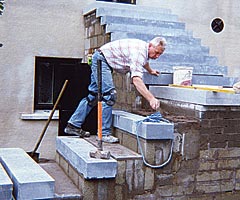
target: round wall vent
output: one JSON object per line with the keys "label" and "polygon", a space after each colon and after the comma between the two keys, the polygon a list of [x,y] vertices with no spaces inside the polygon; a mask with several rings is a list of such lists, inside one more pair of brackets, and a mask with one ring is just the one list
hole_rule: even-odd
{"label": "round wall vent", "polygon": [[223,20],[219,18],[216,18],[212,20],[211,25],[212,30],[216,33],[220,33],[224,28],[224,24]]}

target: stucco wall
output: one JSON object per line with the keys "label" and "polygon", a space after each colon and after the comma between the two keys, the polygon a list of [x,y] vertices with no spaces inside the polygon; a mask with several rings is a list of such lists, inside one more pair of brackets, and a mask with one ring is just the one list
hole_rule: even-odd
{"label": "stucco wall", "polygon": [[[240,5],[238,0],[224,1],[226,0],[219,0],[215,1],[207,0],[196,1],[192,0],[180,0],[182,1],[174,0],[150,0],[152,1],[144,0],[138,0],[138,5],[146,5],[151,6],[155,5],[161,7],[170,8],[173,14],[177,14],[179,16],[179,20],[186,23],[186,28],[193,31],[194,37],[202,38],[202,44],[206,46],[210,47],[210,54],[218,57],[220,65],[229,66],[229,76],[240,77],[240,57],[238,56],[240,52],[239,44],[240,26]],[[217,34],[212,31],[210,26],[212,19],[217,18],[215,17],[219,17],[224,20],[225,26],[224,30],[221,33]]]}
{"label": "stucco wall", "polygon": [[[82,9],[88,1],[76,0],[65,1],[63,0],[40,1],[26,0],[9,0],[6,1],[4,14],[0,18],[0,43],[4,44],[0,49],[0,57],[1,63],[0,67],[1,73],[0,82],[1,88],[0,109],[1,107],[0,118],[0,147],[19,147],[23,148],[27,151],[32,150],[46,122],[45,120],[39,121],[28,121],[19,119],[21,113],[31,113],[33,110],[34,72],[34,62],[35,56],[64,57],[68,57],[79,58],[83,57],[84,47],[84,30],[82,14]],[[53,121],[50,125],[46,133],[46,135],[40,148],[41,156],[53,158],[55,150],[55,137],[57,133],[57,121]]]}

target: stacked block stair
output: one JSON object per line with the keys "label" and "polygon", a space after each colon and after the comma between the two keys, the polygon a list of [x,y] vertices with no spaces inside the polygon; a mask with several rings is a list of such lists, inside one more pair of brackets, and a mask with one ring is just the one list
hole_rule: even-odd
{"label": "stacked block stair", "polygon": [[[126,38],[136,38],[149,41],[154,37],[160,35],[166,38],[168,45],[164,54],[159,59],[150,62],[152,67],[159,70],[163,74],[167,74],[168,78],[162,77],[160,76],[156,82],[165,85],[172,83],[173,66],[188,66],[193,67],[193,84],[231,86],[236,82],[236,78],[227,76],[228,71],[226,66],[219,65],[218,58],[209,54],[209,47],[203,46],[202,47],[200,38],[194,38],[191,30],[186,30],[185,23],[178,20],[178,16],[174,14],[168,9],[147,7],[136,5],[124,5],[113,3],[96,2],[84,9],[83,14],[85,15],[90,12],[96,11],[96,17],[99,17],[102,25],[106,27],[106,33],[111,33],[111,41]],[[145,74],[144,79],[145,84],[152,84],[151,78]]]}

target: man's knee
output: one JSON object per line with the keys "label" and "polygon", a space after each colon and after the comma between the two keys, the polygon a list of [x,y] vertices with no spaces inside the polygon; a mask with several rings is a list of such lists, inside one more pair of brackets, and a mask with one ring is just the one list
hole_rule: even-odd
{"label": "man's knee", "polygon": [[90,93],[86,98],[88,102],[88,105],[92,107],[93,107],[97,105],[97,93]]}

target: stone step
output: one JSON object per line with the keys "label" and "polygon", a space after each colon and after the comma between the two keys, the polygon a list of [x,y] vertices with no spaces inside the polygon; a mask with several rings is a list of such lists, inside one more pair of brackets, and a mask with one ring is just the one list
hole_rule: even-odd
{"label": "stone step", "polygon": [[157,98],[161,99],[167,99],[173,101],[186,102],[195,104],[199,105],[210,106],[240,106],[240,94],[233,94],[221,92],[216,92],[204,90],[196,89],[180,88],[176,87],[162,86],[150,86],[149,89],[152,94]]}
{"label": "stone step", "polygon": [[106,2],[101,2],[97,1],[93,3],[88,5],[88,6],[83,9],[83,15],[85,15],[99,8],[104,8],[109,9],[113,11],[116,9],[120,10],[137,11],[149,11],[158,13],[171,14],[171,10],[169,9],[157,7],[153,7],[137,5],[129,4],[118,3]]}
{"label": "stone step", "polygon": [[85,140],[78,137],[71,137],[64,136],[60,137],[57,137],[56,142],[56,148],[58,153],[69,163],[74,167],[79,174],[82,174],[85,179],[96,179],[111,178],[115,178],[117,173],[117,161],[112,158],[108,159],[101,159],[91,158],[89,154],[92,151],[97,151],[97,148]]}
{"label": "stone step", "polygon": [[[184,36],[186,37],[170,36],[164,36],[167,41],[167,47],[165,51],[165,53],[178,54],[194,54],[209,55],[209,48],[204,46],[201,46],[200,42],[202,42],[200,40],[192,37]],[[155,37],[157,36],[155,35],[149,34],[141,34],[124,32],[113,32],[115,33],[111,33],[111,39],[112,41],[125,38],[134,38],[143,40],[147,42],[148,42]]]}
{"label": "stone step", "polygon": [[[228,77],[211,75],[197,75],[193,74],[192,79],[192,84],[205,85],[210,85],[230,87],[237,81],[236,78],[232,77]],[[159,76],[158,77],[150,75],[149,73],[144,73],[143,80],[145,84],[150,85],[166,85],[173,84],[173,74],[171,73],[163,73]]]}
{"label": "stone step", "polygon": [[182,66],[193,67],[193,74],[206,75],[216,75],[227,76],[228,72],[228,70],[227,66],[211,65],[203,63],[196,63],[178,62],[162,62],[159,60],[160,58],[159,59],[154,61],[150,60],[150,63],[151,67],[161,72],[168,73],[172,73],[174,72],[173,67],[178,66]]}
{"label": "stone step", "polygon": [[167,41],[168,44],[176,45],[180,44],[181,45],[187,44],[189,45],[200,46],[201,44],[201,39],[197,38],[193,38],[192,36],[183,36],[175,35],[177,36],[167,35],[161,35],[157,33],[153,34],[154,33],[146,33],[130,32],[126,32],[118,31],[120,32],[115,32],[111,33],[111,39],[116,40],[116,39],[129,38],[133,38],[140,39],[145,41],[149,41],[155,37],[160,36],[164,36],[164,37]]}
{"label": "stone step", "polygon": [[106,15],[117,16],[124,16],[130,18],[142,18],[151,20],[155,20],[172,21],[178,21],[178,16],[173,14],[156,12],[152,12],[151,9],[151,8],[144,10],[130,10],[126,9],[110,8],[109,8],[100,7],[96,9],[96,17],[101,17]]}
{"label": "stone step", "polygon": [[189,31],[181,29],[173,29],[158,27],[151,27],[151,28],[144,26],[134,25],[128,24],[122,25],[124,24],[111,23],[113,24],[107,24],[106,27],[106,33],[122,32],[122,33],[126,32],[130,32],[146,34],[150,34],[155,33],[159,35],[166,36],[185,36],[192,37],[192,31]]}
{"label": "stone step", "polygon": [[45,199],[49,199],[54,198],[54,183],[55,183],[54,179],[43,170],[24,150],[19,148],[0,148],[0,160],[2,164],[12,181],[14,185],[13,195],[15,199],[20,200]]}
{"label": "stone step", "polygon": [[153,27],[160,27],[174,29],[185,29],[185,24],[181,22],[158,20],[153,19],[137,18],[131,18],[123,16],[118,16],[106,15],[101,17],[101,23],[102,25],[115,23],[117,24],[121,24],[123,25],[128,24],[140,26]]}
{"label": "stone step", "polygon": [[55,182],[55,196],[54,200],[62,200],[60,199],[67,200],[82,200],[83,198],[83,196],[81,192],[73,182],[66,174],[63,170],[55,161],[51,160],[46,160],[48,161],[40,162],[39,164],[48,174],[54,178]]}
{"label": "stone step", "polygon": [[145,117],[127,112],[119,110],[113,110],[113,126],[116,128],[120,129],[136,136],[138,135],[140,137],[147,140],[156,140],[169,139],[173,139],[174,135],[173,136],[174,128],[174,124],[169,122],[170,123],[164,122],[157,123],[153,122],[143,122],[141,121],[145,119]]}
{"label": "stone step", "polygon": [[199,54],[198,55],[196,54],[194,55],[190,54],[186,55],[182,54],[174,54],[164,53],[158,59],[157,58],[158,62],[177,63],[178,63],[177,66],[182,63],[187,64],[196,64],[198,63],[203,65],[207,65],[211,66],[218,65],[218,60],[216,56],[203,55]]}
{"label": "stone step", "polygon": [[12,200],[13,184],[7,173],[6,173],[4,168],[3,167],[1,163],[0,164],[0,200]]}

